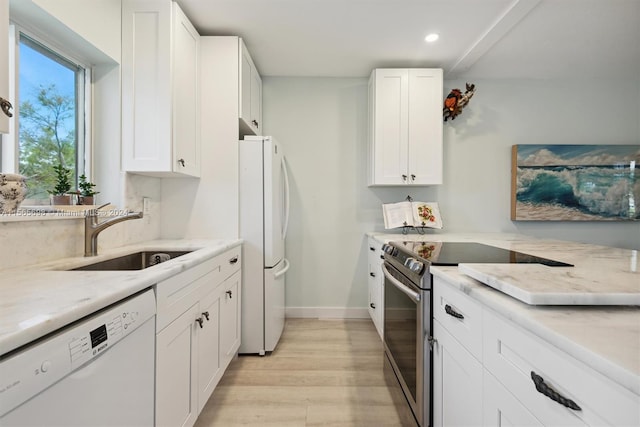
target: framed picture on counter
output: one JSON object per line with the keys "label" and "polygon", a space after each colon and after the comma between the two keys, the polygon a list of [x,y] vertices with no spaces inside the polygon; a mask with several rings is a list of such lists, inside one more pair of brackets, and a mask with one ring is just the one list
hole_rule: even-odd
{"label": "framed picture on counter", "polygon": [[640,219],[640,145],[513,145],[512,150],[511,220],[522,221],[631,221]]}

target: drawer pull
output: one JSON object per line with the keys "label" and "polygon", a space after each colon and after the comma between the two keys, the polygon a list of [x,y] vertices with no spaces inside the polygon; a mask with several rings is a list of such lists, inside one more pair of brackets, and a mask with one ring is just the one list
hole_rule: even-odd
{"label": "drawer pull", "polygon": [[236,256],[232,258],[229,261],[230,264],[234,264],[238,261],[238,257]]}
{"label": "drawer pull", "polygon": [[369,273],[371,277],[376,277],[376,274],[373,272],[371,272]]}
{"label": "drawer pull", "polygon": [[445,307],[445,312],[451,316],[460,319],[464,319],[464,315],[463,315],[460,313],[459,313],[448,304],[446,304]]}
{"label": "drawer pull", "polygon": [[373,309],[377,308],[376,307],[374,303],[370,303],[370,307]]}
{"label": "drawer pull", "polygon": [[566,398],[558,393],[545,383],[543,378],[535,373],[534,371],[531,371],[531,377],[538,392],[548,397],[552,400],[561,404],[564,406],[573,410],[581,411],[581,408],[572,400]]}
{"label": "drawer pull", "polygon": [[375,248],[374,247],[370,247],[368,248],[372,251],[375,251]]}
{"label": "drawer pull", "polygon": [[233,298],[232,292],[231,290],[227,290],[225,293],[227,294],[230,299]]}
{"label": "drawer pull", "polygon": [[210,319],[209,312],[207,311],[203,312],[202,314],[206,319],[208,322]]}
{"label": "drawer pull", "polygon": [[196,318],[195,320],[199,325],[202,330],[203,326],[203,321],[202,317],[198,317],[200,318]]}

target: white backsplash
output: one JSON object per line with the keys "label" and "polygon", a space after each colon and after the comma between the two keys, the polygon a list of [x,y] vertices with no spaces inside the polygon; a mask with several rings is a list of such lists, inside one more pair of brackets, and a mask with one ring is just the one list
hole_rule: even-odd
{"label": "white backsplash", "polygon": [[[80,217],[73,218],[0,222],[0,270],[30,265],[69,257],[84,256],[84,219]],[[115,203],[120,208],[141,211],[143,197],[150,197],[150,213],[139,219],[126,221],[108,228],[100,233],[98,240],[98,252],[108,248],[114,248],[160,238],[160,190],[161,184],[160,179],[128,174],[125,178],[125,190],[122,204]]]}

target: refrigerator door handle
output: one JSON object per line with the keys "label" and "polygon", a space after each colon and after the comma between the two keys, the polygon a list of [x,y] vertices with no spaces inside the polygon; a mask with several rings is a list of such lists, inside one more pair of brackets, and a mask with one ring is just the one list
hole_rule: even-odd
{"label": "refrigerator door handle", "polygon": [[276,278],[276,279],[282,276],[287,272],[290,267],[290,263],[289,262],[286,258],[282,261],[284,261],[284,266],[281,270],[274,274],[274,278]]}
{"label": "refrigerator door handle", "polygon": [[285,195],[284,193],[285,198],[284,202],[285,216],[283,226],[282,235],[283,240],[286,238],[289,222],[290,200],[289,178],[284,156],[282,158],[281,166],[284,178],[284,185]]}

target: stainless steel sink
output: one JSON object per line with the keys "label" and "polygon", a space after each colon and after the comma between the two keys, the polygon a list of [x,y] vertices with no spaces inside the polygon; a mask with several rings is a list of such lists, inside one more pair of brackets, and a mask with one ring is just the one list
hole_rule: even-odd
{"label": "stainless steel sink", "polygon": [[148,251],[138,252],[115,258],[71,269],[71,270],[94,271],[112,271],[141,270],[192,252],[190,251],[166,251],[158,250],[156,251]]}

